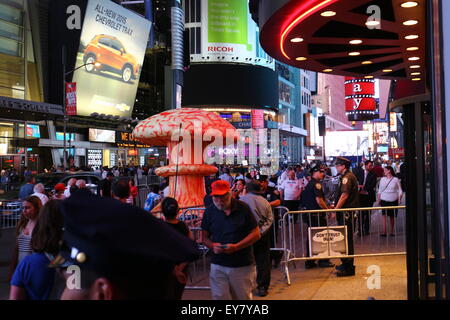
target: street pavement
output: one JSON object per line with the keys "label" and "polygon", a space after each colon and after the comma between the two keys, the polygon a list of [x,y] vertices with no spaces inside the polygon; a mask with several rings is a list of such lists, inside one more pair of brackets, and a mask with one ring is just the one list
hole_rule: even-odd
{"label": "street pavement", "polygon": [[[257,300],[366,300],[371,297],[380,300],[407,300],[407,288],[406,255],[391,256],[355,258],[356,275],[352,277],[340,278],[336,277],[334,268],[317,268],[305,270],[303,261],[290,262],[289,267],[291,285],[287,284],[283,266],[272,270],[272,278],[268,297],[253,297]],[[354,235],[356,253],[367,252],[403,252],[405,241],[403,220],[404,214],[400,212],[396,238],[380,238],[379,233],[381,215],[375,214],[372,218],[372,232],[370,236],[361,237]],[[14,244],[14,228],[3,230],[0,239],[0,300],[8,299],[9,292],[8,273],[9,263]],[[193,279],[187,286],[208,287],[209,256],[205,256],[205,260],[200,259],[196,264],[190,267]],[[182,300],[211,300],[211,294],[209,289],[186,289]],[[374,266],[380,273],[380,282],[374,279]],[[335,264],[339,264],[339,260],[332,260]],[[300,255],[300,251],[296,254]]]}

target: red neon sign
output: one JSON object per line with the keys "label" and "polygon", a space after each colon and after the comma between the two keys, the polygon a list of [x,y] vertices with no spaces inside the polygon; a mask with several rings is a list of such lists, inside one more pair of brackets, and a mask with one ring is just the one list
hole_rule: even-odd
{"label": "red neon sign", "polygon": [[[287,59],[291,59],[285,51],[284,45],[285,39],[288,33],[296,26],[304,20],[313,14],[317,12],[339,0],[304,0],[294,11],[294,12],[288,20],[292,21],[287,24],[287,26],[281,34],[280,47],[282,53]],[[290,19],[295,19],[293,21]]]}

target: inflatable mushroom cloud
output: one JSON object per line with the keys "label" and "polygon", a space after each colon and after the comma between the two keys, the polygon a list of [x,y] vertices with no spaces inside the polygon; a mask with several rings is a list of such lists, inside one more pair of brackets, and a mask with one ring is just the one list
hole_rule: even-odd
{"label": "inflatable mushroom cloud", "polygon": [[[169,165],[156,169],[157,176],[169,177],[169,196],[177,200],[181,209],[204,206],[205,186],[204,177],[216,173],[218,169],[214,165],[205,164],[207,145],[221,147],[236,142],[239,136],[237,130],[227,121],[223,119],[217,114],[199,109],[187,108],[181,108],[167,111],[160,113],[140,122],[133,131],[134,137],[139,141],[152,146],[168,146]],[[160,213],[160,204],[151,211]]]}

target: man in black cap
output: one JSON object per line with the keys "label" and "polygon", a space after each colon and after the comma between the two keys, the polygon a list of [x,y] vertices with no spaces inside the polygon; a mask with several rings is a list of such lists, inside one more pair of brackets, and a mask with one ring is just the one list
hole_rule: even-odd
{"label": "man in black cap", "polygon": [[250,208],[259,226],[261,237],[258,241],[253,244],[253,250],[255,257],[257,272],[256,280],[257,284],[256,294],[261,297],[267,296],[270,283],[271,276],[270,241],[271,229],[273,221],[273,216],[271,204],[263,197],[263,192],[260,185],[256,180],[252,180],[251,182],[246,184],[246,194],[240,197],[240,200],[247,204]]}
{"label": "man in black cap", "polygon": [[[101,198],[93,194],[77,192],[61,203],[61,209],[64,215],[64,231],[63,244],[58,257],[52,262],[51,266],[60,268],[73,266],[63,273],[66,280],[66,286],[62,292],[61,299],[81,300],[150,299],[173,299],[174,266],[182,262],[193,261],[198,255],[197,245],[192,241],[161,221],[153,217],[140,208],[121,203],[113,199]],[[73,277],[79,277],[78,286]],[[78,268],[80,274],[75,274]]]}
{"label": "man in black cap", "polygon": [[[311,179],[303,192],[301,196],[301,205],[307,210],[329,209],[326,202],[321,182],[325,175],[325,170],[321,169],[319,165],[317,165],[309,171],[312,176]],[[311,214],[303,214],[303,221],[310,227],[327,226],[327,220],[324,213],[313,213]],[[319,260],[318,265],[322,268],[331,267],[335,266],[327,259],[323,260]],[[313,268],[317,266],[314,260],[307,260],[304,266],[308,269]],[[309,255],[311,255],[309,247],[309,238],[307,237],[306,245]]]}
{"label": "man in black cap", "polygon": [[[359,205],[359,194],[358,181],[354,174],[350,170],[351,162],[347,159],[342,157],[338,157],[335,164],[338,174],[340,174],[340,181],[336,195],[335,204],[334,209],[346,208],[357,208]],[[353,237],[353,212],[339,212],[337,215],[338,224],[347,226],[348,252],[349,256],[354,254]],[[338,277],[351,276],[355,275],[354,258],[347,258],[345,259],[341,259],[342,263],[340,266],[336,267],[338,271],[337,274]]]}

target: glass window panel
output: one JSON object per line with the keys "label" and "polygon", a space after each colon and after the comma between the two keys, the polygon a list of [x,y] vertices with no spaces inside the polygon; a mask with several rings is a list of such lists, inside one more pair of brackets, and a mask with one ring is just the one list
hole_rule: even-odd
{"label": "glass window panel", "polygon": [[19,25],[23,25],[22,13],[19,9],[0,3],[0,19],[2,19],[13,23]]}
{"label": "glass window panel", "polygon": [[196,18],[195,22],[201,22],[201,4],[200,0],[196,0]]}
{"label": "glass window panel", "polygon": [[0,53],[3,53],[9,55],[18,56],[22,56],[22,46],[19,42],[5,38],[0,37]]}
{"label": "glass window panel", "polygon": [[191,3],[190,14],[191,20],[192,22],[195,18],[195,2],[193,2]]}
{"label": "glass window panel", "polygon": [[101,44],[105,45],[110,47],[111,45],[111,40],[108,38],[100,38],[98,42]]}
{"label": "glass window panel", "polygon": [[17,40],[21,41],[23,37],[22,34],[22,28],[16,25],[11,24],[0,20],[0,36],[1,36],[15,40]]}
{"label": "glass window panel", "polygon": [[202,28],[198,27],[194,29],[196,29],[196,52],[197,54],[201,54],[201,29]]}
{"label": "glass window panel", "polygon": [[187,0],[186,2],[185,0],[185,7],[186,19],[186,23],[190,23],[191,22],[190,13],[191,0]]}
{"label": "glass window panel", "polygon": [[25,99],[25,94],[24,89],[19,89],[3,87],[0,86],[0,96],[8,97],[12,98],[21,99]]}
{"label": "glass window panel", "polygon": [[190,46],[190,53],[193,54],[195,53],[195,28],[190,28],[189,36],[190,40],[189,38]]}
{"label": "glass window panel", "polygon": [[0,71],[0,86],[12,87],[15,86],[24,86],[24,75],[15,73],[5,72]]}
{"label": "glass window panel", "polygon": [[17,73],[23,74],[24,72],[24,67],[23,60],[21,57],[13,56],[2,54],[0,52],[0,72],[4,72]]}

